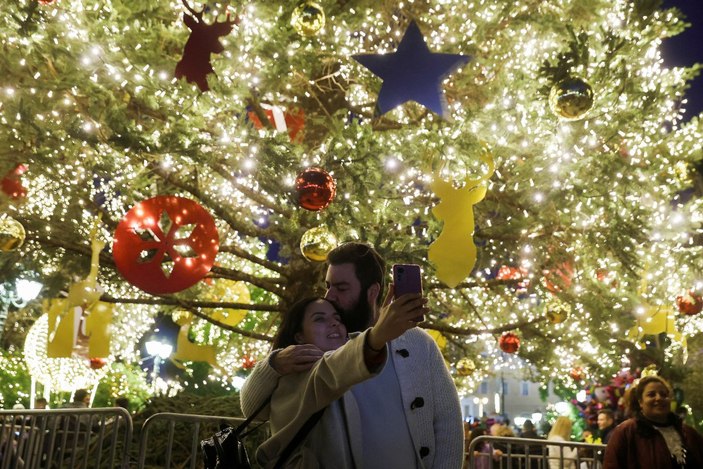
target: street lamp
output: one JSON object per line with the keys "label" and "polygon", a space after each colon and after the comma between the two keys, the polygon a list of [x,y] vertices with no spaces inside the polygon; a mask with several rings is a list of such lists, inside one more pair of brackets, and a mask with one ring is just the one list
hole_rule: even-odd
{"label": "street lamp", "polygon": [[153,393],[156,394],[157,388],[157,379],[159,375],[159,370],[161,361],[167,359],[171,354],[173,350],[173,346],[168,343],[159,341],[156,337],[154,337],[145,343],[147,354],[154,358],[153,377],[152,381]]}
{"label": "street lamp", "polygon": [[17,279],[14,286],[9,283],[0,284],[0,335],[4,329],[4,326],[8,313],[10,305],[19,308],[25,307],[27,303],[37,297],[42,287],[41,283],[32,280],[22,279]]}

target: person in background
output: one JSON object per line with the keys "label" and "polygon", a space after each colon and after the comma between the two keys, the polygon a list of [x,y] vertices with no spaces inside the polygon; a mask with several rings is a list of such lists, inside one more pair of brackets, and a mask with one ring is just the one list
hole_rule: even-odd
{"label": "person in background", "polygon": [[520,436],[521,438],[525,438],[538,439],[540,438],[535,429],[534,425],[531,420],[527,419],[523,424]]}
{"label": "person in background", "polygon": [[611,432],[615,427],[614,413],[609,409],[601,409],[598,413],[597,419],[597,423],[599,431],[601,443],[603,444],[607,444],[609,440]]}
{"label": "person in background", "polygon": [[672,389],[668,382],[659,376],[647,376],[640,379],[636,387],[631,388],[629,407],[633,416],[616,427],[610,434],[604,460],[604,469],[684,469],[703,468],[703,437],[693,428],[681,422],[680,418],[671,410]]}
{"label": "person in background", "polygon": [[34,409],[41,410],[46,409],[48,404],[46,399],[42,397],[40,397],[34,400]]}
{"label": "person in background", "polygon": [[130,411],[130,402],[128,398],[122,396],[115,399],[115,407],[120,407],[126,409],[129,413]]}
{"label": "person in background", "polygon": [[[490,466],[491,449],[490,445],[487,441],[483,441],[474,446],[473,454],[467,454],[466,467],[468,467],[469,461],[471,458],[475,462],[474,467],[477,469],[488,469]],[[467,452],[470,447],[472,441],[479,437],[487,434],[486,429],[480,426],[479,427],[472,429],[470,433],[470,438],[467,445]]]}
{"label": "person in background", "polygon": [[[461,467],[463,456],[463,432],[458,394],[437,344],[426,331],[414,327],[390,343],[387,364],[379,375],[354,386],[352,392],[359,406],[354,413],[360,419],[362,432],[354,437],[361,438],[363,456],[358,465],[364,467],[411,468],[415,467],[452,469]],[[325,297],[340,308],[350,332],[365,330],[376,322],[381,312],[386,273],[384,260],[373,247],[357,242],[350,242],[338,246],[329,253],[325,282],[327,290]],[[308,371],[323,355],[308,345],[293,345],[273,352],[265,359],[259,361],[241,390],[241,404],[244,415],[251,415],[271,394],[284,375]],[[386,297],[394,297],[392,285]]]}
{"label": "person in background", "polygon": [[[576,469],[576,464],[577,452],[576,448],[562,445],[548,445],[547,449],[549,457],[549,469]],[[570,441],[571,437],[572,423],[568,417],[564,416],[559,416],[555,422],[546,440],[563,442]]]}
{"label": "person in background", "polygon": [[79,389],[75,391],[73,397],[73,401],[64,405],[63,408],[88,408],[90,403],[90,394],[88,390],[84,389]]}

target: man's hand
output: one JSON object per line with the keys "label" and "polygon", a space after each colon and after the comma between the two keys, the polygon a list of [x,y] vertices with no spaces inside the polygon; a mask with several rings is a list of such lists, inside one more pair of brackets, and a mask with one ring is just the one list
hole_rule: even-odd
{"label": "man's hand", "polygon": [[323,356],[323,352],[313,344],[302,344],[300,345],[291,345],[281,350],[272,357],[270,362],[275,371],[282,375],[301,372],[309,369]]}

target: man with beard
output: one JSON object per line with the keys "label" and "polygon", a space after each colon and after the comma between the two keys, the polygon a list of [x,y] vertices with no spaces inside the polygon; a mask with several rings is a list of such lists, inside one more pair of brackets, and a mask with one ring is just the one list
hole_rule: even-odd
{"label": "man with beard", "polygon": [[[372,468],[436,468],[459,469],[463,464],[463,433],[458,395],[438,347],[429,335],[419,328],[413,328],[388,344],[388,360],[379,375],[351,388],[356,406],[346,406],[348,438],[362,447],[363,460],[355,462],[357,467]],[[383,306],[381,300],[385,282],[385,262],[373,248],[361,243],[352,242],[341,245],[329,253],[326,277],[326,298],[335,303],[345,314],[344,321],[349,331],[362,331],[374,324],[381,307],[395,308],[403,302],[390,302],[394,292],[391,285]],[[280,376],[309,369],[322,356],[322,352],[312,345],[296,345],[272,352],[267,359],[259,362],[241,390],[241,403],[244,416],[253,413],[275,389]],[[427,313],[427,308],[418,308],[416,317]],[[361,434],[348,430],[360,426]]]}

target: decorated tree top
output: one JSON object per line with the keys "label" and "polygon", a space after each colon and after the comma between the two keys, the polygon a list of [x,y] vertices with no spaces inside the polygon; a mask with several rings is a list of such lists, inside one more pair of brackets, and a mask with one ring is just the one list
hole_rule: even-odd
{"label": "decorated tree top", "polygon": [[[475,375],[462,378],[466,385],[498,367],[521,363],[500,351],[498,341],[504,332],[514,333],[520,345],[516,355],[528,361],[535,377],[546,380],[581,366],[596,374],[612,372],[645,332],[626,333],[663,307],[674,314],[676,298],[700,287],[700,213],[694,165],[701,157],[699,120],[682,123],[684,91],[694,70],[662,67],[660,41],[684,29],[676,10],[656,10],[649,1],[553,0],[304,2],[188,3],[174,1],[10,0],[0,14],[3,74],[0,78],[0,174],[11,174],[10,186],[27,190],[3,195],[3,211],[26,228],[25,244],[0,256],[2,281],[31,275],[47,285],[42,295],[57,296],[76,278],[84,278],[89,267],[88,231],[96,213],[103,213],[101,236],[110,243],[99,264],[104,301],[147,305],[153,315],[184,308],[197,319],[190,329],[193,341],[215,345],[231,358],[230,375],[242,360],[262,354],[275,331],[279,312],[303,295],[321,291],[323,265],[300,252],[301,237],[312,228],[322,228],[304,248],[315,252],[331,240],[361,240],[375,245],[389,263],[410,262],[423,265],[425,289],[432,309],[425,327],[434,331],[450,364],[483,353]],[[220,247],[207,279],[226,279],[249,289],[250,302],[224,301],[205,280],[174,293],[150,295],[122,278],[112,257],[114,232],[133,206],[160,195],[191,199],[214,218]],[[335,197],[310,210],[300,206],[295,178],[312,166],[321,168],[334,179],[325,189]],[[453,259],[428,258],[428,248],[439,237],[457,236],[456,259],[467,258],[456,282],[439,272]],[[401,75],[408,65],[384,57],[415,57],[409,48],[454,61],[428,60],[428,78]],[[185,245],[195,246],[194,225],[184,232],[183,252],[172,251],[163,262],[198,258]],[[199,52],[190,33],[217,23],[225,26]],[[462,189],[479,190],[446,214],[432,210]],[[700,316],[674,317],[675,327],[685,334],[701,328]],[[185,49],[190,64],[201,60],[195,79],[177,67]],[[221,320],[217,307],[247,312],[241,322]],[[141,241],[165,242],[143,228],[131,227]],[[353,57],[377,57],[368,69]],[[141,260],[154,258],[156,248],[145,248]],[[388,98],[411,100],[388,108]],[[411,27],[412,45],[401,43]],[[15,175],[18,164],[29,170]]]}

